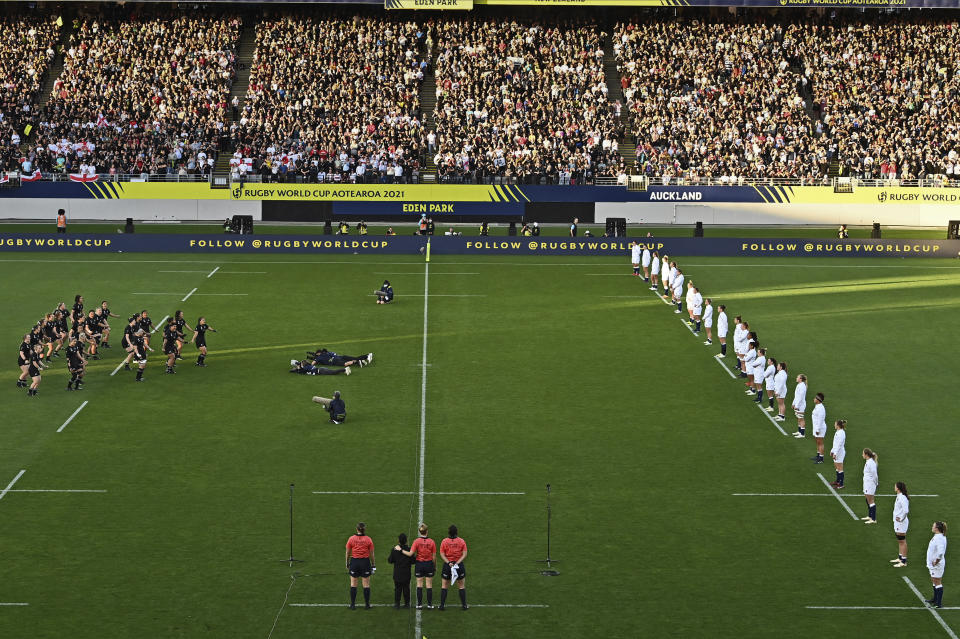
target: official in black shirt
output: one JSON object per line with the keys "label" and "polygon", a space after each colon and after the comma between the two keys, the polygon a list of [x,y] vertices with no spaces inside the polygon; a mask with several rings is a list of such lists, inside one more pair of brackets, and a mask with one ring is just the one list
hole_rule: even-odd
{"label": "official in black shirt", "polygon": [[411,567],[414,560],[402,552],[410,550],[405,532],[398,535],[398,543],[399,549],[395,547],[391,550],[391,554],[388,558],[388,562],[394,565],[393,574],[395,589],[394,595],[395,599],[394,609],[400,609],[401,594],[404,602],[403,608],[410,608],[410,589]]}

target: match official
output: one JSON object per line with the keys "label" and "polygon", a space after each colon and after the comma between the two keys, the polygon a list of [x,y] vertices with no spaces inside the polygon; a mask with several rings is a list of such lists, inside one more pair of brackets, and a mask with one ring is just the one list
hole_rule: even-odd
{"label": "match official", "polygon": [[466,572],[463,563],[467,556],[467,543],[458,536],[458,530],[456,525],[451,525],[448,530],[449,536],[441,542],[440,551],[441,558],[444,563],[441,574],[442,580],[441,602],[438,610],[445,610],[445,605],[448,587],[452,584],[459,582],[459,595],[463,611],[468,609],[465,587]]}
{"label": "match official", "polygon": [[356,528],[356,533],[349,538],[346,544],[346,566],[350,576],[350,609],[356,609],[355,602],[356,598],[358,581],[362,581],[365,608],[370,610],[370,577],[376,571],[374,545],[371,538],[365,535],[365,523],[359,522]]}

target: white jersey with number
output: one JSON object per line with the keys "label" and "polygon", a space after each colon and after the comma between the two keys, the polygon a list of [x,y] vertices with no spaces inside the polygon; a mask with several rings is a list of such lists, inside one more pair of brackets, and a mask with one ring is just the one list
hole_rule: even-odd
{"label": "white jersey with number", "polygon": [[897,493],[893,513],[894,529],[896,533],[902,534],[906,534],[909,524],[909,499],[901,493]]}
{"label": "white jersey with number", "polygon": [[728,333],[728,319],[726,313],[722,310],[717,317],[717,326],[718,336],[722,338],[726,337]]}
{"label": "white jersey with number", "polygon": [[827,428],[826,425],[826,417],[825,406],[821,403],[815,403],[815,406],[812,412],[813,430],[814,437],[825,437]]}
{"label": "white jersey with number", "polygon": [[879,482],[877,464],[873,458],[869,458],[865,461],[863,473],[863,493],[866,495],[875,495]]}
{"label": "white jersey with number", "polygon": [[846,432],[844,429],[840,428],[835,430],[831,452],[834,459],[837,463],[843,463],[845,456],[845,448]]}
{"label": "white jersey with number", "polygon": [[806,395],[807,387],[806,383],[801,381],[796,385],[792,406],[796,412],[801,413],[805,412],[806,402]]}

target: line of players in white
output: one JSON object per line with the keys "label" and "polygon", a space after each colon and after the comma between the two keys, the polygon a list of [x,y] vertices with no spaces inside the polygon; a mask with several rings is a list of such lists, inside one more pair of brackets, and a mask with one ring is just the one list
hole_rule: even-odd
{"label": "line of players in white", "polygon": [[[663,287],[662,298],[675,306],[674,314],[682,314],[685,302],[688,316],[687,323],[698,337],[703,328],[707,334],[703,345],[713,345],[714,306],[711,298],[704,298],[701,292],[668,255],[661,256],[646,243],[633,242],[631,246],[631,259],[634,275],[650,283],[649,290],[659,293],[658,287]],[[788,390],[788,365],[771,357],[760,344],[757,335],[741,317],[737,315],[733,335],[733,348],[738,361],[735,369],[745,381],[746,395],[755,395],[755,402],[761,407],[765,390],[769,405],[764,410],[773,413],[775,400],[779,411],[773,419],[778,422],[786,421],[785,406]],[[933,597],[924,601],[933,606],[942,607],[942,578],[945,566],[946,538],[947,525],[940,520],[932,524],[933,536],[928,545],[927,566],[934,588]],[[896,498],[893,513],[894,532],[898,542],[898,557],[890,562],[897,568],[907,567],[907,547],[906,536],[909,525],[909,493],[903,481],[895,484]],[[861,452],[864,460],[863,491],[869,513],[860,519],[866,524],[876,524],[876,496],[879,480],[876,453],[867,447]],[[830,485],[835,489],[843,489],[846,434],[846,420],[835,420],[831,454],[837,478]],[[827,433],[826,410],[823,393],[816,393],[812,412],[813,434],[818,452],[811,459],[816,465],[824,462],[824,439]],[[807,378],[804,374],[798,374],[791,407],[798,421],[796,438],[805,438]],[[721,350],[715,357],[725,359],[729,324],[725,306],[719,304],[716,319],[717,334]]]}

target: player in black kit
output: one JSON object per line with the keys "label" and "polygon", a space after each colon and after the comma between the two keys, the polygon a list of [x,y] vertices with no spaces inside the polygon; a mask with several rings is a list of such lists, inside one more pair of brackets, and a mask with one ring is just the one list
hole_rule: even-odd
{"label": "player in black kit", "polygon": [[138,366],[136,377],[136,382],[142,382],[144,370],[147,362],[147,349],[150,348],[146,345],[145,332],[142,328],[138,328],[130,338],[134,348],[133,355],[133,360]]}
{"label": "player in black kit", "polygon": [[100,358],[97,352],[97,346],[101,337],[101,330],[100,321],[93,310],[87,313],[84,325],[87,339],[89,345],[87,354],[90,359],[99,360]]}
{"label": "player in black kit", "polygon": [[111,348],[109,341],[110,331],[111,329],[109,325],[109,318],[119,318],[120,316],[111,313],[107,300],[103,300],[100,307],[100,311],[103,317],[103,326],[101,346],[104,348]]}
{"label": "player in black kit", "polygon": [[128,324],[125,328],[121,341],[121,345],[128,354],[124,361],[124,370],[130,370],[129,364],[135,353],[135,349],[132,338],[138,329],[139,331],[138,323],[139,315],[134,315],[129,319]]}
{"label": "player in black kit", "polygon": [[184,342],[185,334],[184,329],[192,331],[194,330],[186,324],[182,310],[176,310],[174,317],[178,336],[176,342],[177,350],[176,359],[182,359],[181,352]]}
{"label": "player in black kit", "polygon": [[41,344],[37,343],[31,347],[29,364],[27,373],[31,378],[32,382],[28,389],[28,396],[37,396],[38,388],[41,379],[40,373],[43,367],[42,362],[42,354],[43,348]]}
{"label": "player in black kit", "polygon": [[207,366],[204,361],[207,354],[207,348],[205,338],[206,331],[218,332],[207,324],[205,318],[201,316],[197,321],[197,326],[194,330],[194,334],[191,340],[196,346],[200,352],[194,366],[203,367]]}
{"label": "player in black kit", "polygon": [[147,348],[149,348],[149,337],[153,329],[153,321],[149,318],[147,310],[142,310],[138,319],[138,327],[144,331],[144,341]]}
{"label": "player in black kit", "polygon": [[79,294],[75,296],[75,303],[72,309],[71,317],[75,330],[77,324],[84,316],[83,310],[84,304],[83,297]]}
{"label": "player in black kit", "polygon": [[17,387],[22,388],[28,386],[29,368],[32,350],[31,341],[31,336],[29,333],[24,335],[23,341],[19,347],[18,360],[18,365],[21,371],[20,375],[17,382]]}
{"label": "player in black kit", "polygon": [[82,390],[86,361],[83,356],[83,348],[76,338],[72,337],[69,341],[66,351],[68,363],[68,369],[71,375],[71,378],[67,385],[66,390],[70,391],[75,390]]}
{"label": "player in black kit", "polygon": [[170,318],[163,330],[163,352],[167,357],[166,374],[175,374],[174,368],[178,353],[178,343],[180,334],[177,329],[177,324],[175,318]]}

